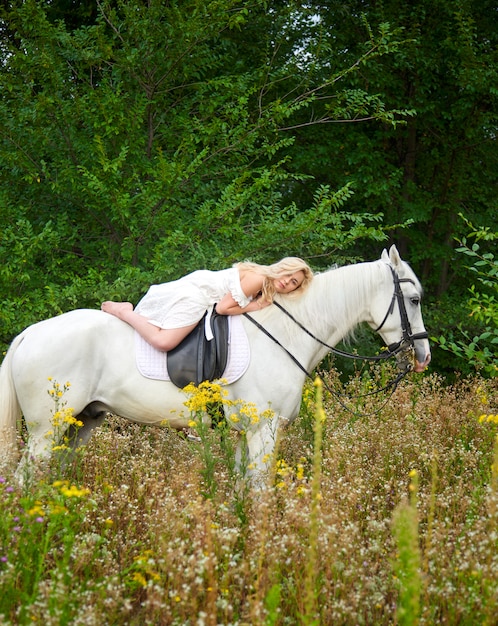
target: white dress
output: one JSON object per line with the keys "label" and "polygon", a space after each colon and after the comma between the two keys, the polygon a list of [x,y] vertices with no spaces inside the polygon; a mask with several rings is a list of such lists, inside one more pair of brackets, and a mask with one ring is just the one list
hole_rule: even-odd
{"label": "white dress", "polygon": [[208,309],[221,300],[228,292],[243,309],[253,299],[245,295],[241,287],[238,268],[234,267],[219,271],[198,270],[175,281],[151,286],[148,291],[135,308],[136,312],[148,318],[150,323],[164,329],[171,329],[184,327],[197,323]]}

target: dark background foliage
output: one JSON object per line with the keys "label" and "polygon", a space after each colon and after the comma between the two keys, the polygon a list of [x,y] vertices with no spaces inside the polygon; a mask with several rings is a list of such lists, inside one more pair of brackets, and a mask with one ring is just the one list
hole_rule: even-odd
{"label": "dark background foliage", "polygon": [[[336,262],[377,259],[383,247],[394,241],[425,285],[424,315],[431,335],[453,339],[460,324],[470,338],[482,331],[482,323],[467,306],[475,279],[459,241],[469,233],[469,222],[496,232],[498,11],[490,1],[344,2],[278,2],[219,0],[78,2],[3,2],[0,11],[0,301],[0,341],[5,348],[16,333],[35,321],[77,307],[97,307],[102,299],[118,298],[136,301],[151,282],[167,281],[199,267],[220,268],[247,257],[264,263],[288,254],[304,256],[318,270]],[[473,370],[467,359],[435,347],[434,367],[447,375]],[[493,305],[496,281],[483,286],[486,302]],[[494,239],[481,239],[481,253],[492,254]]]}

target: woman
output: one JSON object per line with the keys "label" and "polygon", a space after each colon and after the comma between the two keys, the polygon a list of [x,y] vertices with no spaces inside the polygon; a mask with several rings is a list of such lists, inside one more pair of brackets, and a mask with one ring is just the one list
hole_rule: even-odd
{"label": "woman", "polygon": [[274,264],[267,266],[249,262],[238,263],[231,268],[219,271],[199,270],[187,275],[179,280],[152,286],[134,310],[132,303],[107,301],[102,304],[102,310],[115,316],[131,325],[143,338],[158,350],[169,351],[176,347],[195,327],[206,311],[215,304],[217,313],[224,315],[236,315],[261,309],[271,305],[275,294],[295,294],[302,293],[312,280],[313,274],[311,269],[303,260],[296,257],[287,257]]}

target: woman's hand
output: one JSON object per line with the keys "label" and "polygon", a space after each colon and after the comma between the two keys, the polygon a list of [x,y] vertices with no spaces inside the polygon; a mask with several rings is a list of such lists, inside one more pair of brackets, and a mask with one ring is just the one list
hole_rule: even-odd
{"label": "woman's hand", "polygon": [[260,296],[258,296],[249,303],[246,307],[242,308],[233,298],[231,294],[226,294],[216,306],[216,313],[223,315],[237,315],[260,310],[270,305],[272,303],[265,300]]}
{"label": "woman's hand", "polygon": [[253,301],[257,304],[257,308],[255,310],[266,308],[268,306],[272,304],[272,303],[266,300],[261,296],[259,296]]}

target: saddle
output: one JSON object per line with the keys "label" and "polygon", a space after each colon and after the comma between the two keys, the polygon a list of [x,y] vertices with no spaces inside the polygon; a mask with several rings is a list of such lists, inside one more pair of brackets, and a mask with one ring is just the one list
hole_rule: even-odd
{"label": "saddle", "polygon": [[182,388],[191,383],[198,385],[204,381],[211,381],[221,377],[227,365],[229,332],[228,316],[217,314],[213,307],[209,321],[213,337],[212,339],[208,339],[205,332],[206,318],[209,312],[206,312],[194,330],[176,347],[166,354],[168,371],[170,379],[177,387]]}

